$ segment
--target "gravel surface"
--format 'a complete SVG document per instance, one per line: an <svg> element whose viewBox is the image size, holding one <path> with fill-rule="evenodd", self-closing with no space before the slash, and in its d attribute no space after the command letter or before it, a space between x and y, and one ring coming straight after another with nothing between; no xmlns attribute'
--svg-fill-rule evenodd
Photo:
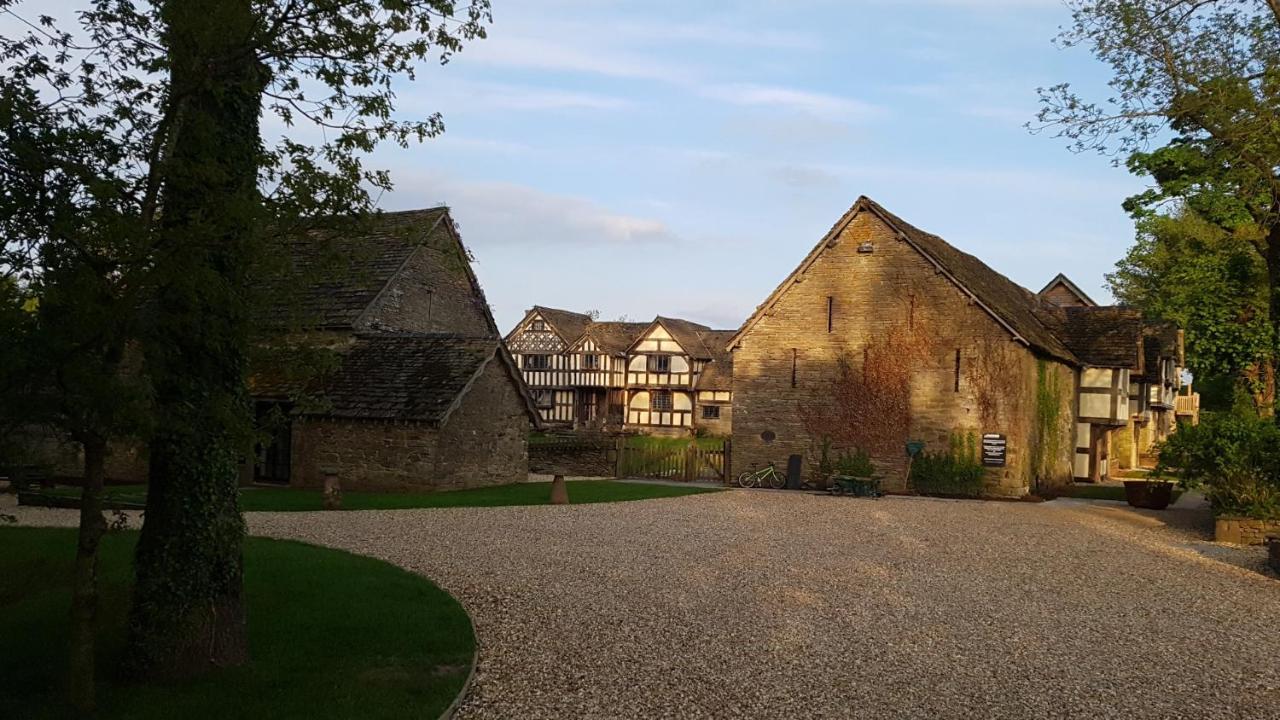
<svg viewBox="0 0 1280 720"><path fill-rule="evenodd" d="M480 660L474 684L458 718L681 717L1050 718L1280 718L1280 582L1261 571L1262 550L1205 543L1203 512L1138 512L1118 504L1062 500L1041 504L894 498L867 500L764 491L735 491L670 499L593 505L249 515L252 533L305 540L385 559L430 577L462 599L478 627ZM53 522L56 513L36 517L19 507L21 522Z"/></svg>

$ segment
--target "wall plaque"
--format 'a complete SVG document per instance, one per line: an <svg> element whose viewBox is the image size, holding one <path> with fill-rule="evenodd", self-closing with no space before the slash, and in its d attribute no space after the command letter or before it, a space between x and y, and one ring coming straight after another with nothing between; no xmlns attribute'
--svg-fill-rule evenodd
<svg viewBox="0 0 1280 720"><path fill-rule="evenodd" d="M1007 440L1003 434L988 433L982 436L982 454L981 461L984 466L1001 467L1006 465Z"/></svg>

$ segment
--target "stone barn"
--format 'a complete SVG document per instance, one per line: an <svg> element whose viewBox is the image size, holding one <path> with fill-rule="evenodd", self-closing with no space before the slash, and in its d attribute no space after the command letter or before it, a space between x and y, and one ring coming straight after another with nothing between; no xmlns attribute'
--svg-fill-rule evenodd
<svg viewBox="0 0 1280 720"><path fill-rule="evenodd" d="M864 196L858 200L771 295L762 303L727 344L733 355L733 467L736 472L772 463L784 469L791 455L800 455L811 480L823 444L838 452L856 448L869 452L891 490L907 490L907 441L922 441L928 451L946 450L959 437L992 448L986 475L987 494L1019 496L1068 484L1075 478L1097 480L1106 477L1110 433L1129 424L1131 384L1144 377L1143 325L1135 312L1121 308L1063 307L1061 284L1051 284L1052 298L1032 293L937 236L916 228Z"/></svg>
<svg viewBox="0 0 1280 720"><path fill-rule="evenodd" d="M377 490L448 489L526 481L528 433L540 423L531 397L499 334L464 247L446 208L386 213L357 235L317 231L289 247L296 278L326 254L343 258L343 271L289 284L270 310L278 326L295 330L281 340L303 340L333 352L337 366L299 389L271 380L271 373L258 373L251 385L258 415L270 435L243 469L244 481L320 487L325 469L336 471L344 488Z"/></svg>

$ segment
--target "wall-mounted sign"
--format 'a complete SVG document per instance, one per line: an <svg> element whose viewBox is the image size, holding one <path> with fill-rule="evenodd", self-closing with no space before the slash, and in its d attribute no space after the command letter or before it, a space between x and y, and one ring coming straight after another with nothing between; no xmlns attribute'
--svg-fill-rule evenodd
<svg viewBox="0 0 1280 720"><path fill-rule="evenodd" d="M981 461L984 466L1003 467L1006 463L1007 440L1005 436L1001 434L989 433L982 436L982 456Z"/></svg>

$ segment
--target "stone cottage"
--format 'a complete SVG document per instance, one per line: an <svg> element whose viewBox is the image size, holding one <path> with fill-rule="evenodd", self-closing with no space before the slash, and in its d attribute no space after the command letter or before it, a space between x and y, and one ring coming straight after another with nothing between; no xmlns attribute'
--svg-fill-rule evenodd
<svg viewBox="0 0 1280 720"><path fill-rule="evenodd" d="M801 456L810 475L824 441L837 451L856 447L870 452L890 489L907 489L907 441L921 441L929 451L946 450L956 438L979 446L987 471L987 493L1018 496L1067 484L1075 478L1097 480L1107 476L1111 433L1129 425L1131 383L1145 383L1144 326L1133 310L1061 303L1060 284L1052 283L1043 296L1032 293L937 236L917 229L864 196L854 203L800 264L747 320L727 345L733 355L733 467L739 471L772 463L783 469L791 455Z"/></svg>
<svg viewBox="0 0 1280 720"><path fill-rule="evenodd" d="M321 486L325 469L335 471L347 489L391 490L460 488L522 481L527 478L527 438L539 419L517 367L505 347L447 208L385 213L356 235L316 231L289 246L291 276L267 311L282 330L281 342L318 346L334 354L335 368L298 387L262 371L250 383L258 415L272 436L243 468L244 481ZM341 257L341 273L306 273L326 256Z"/></svg>

